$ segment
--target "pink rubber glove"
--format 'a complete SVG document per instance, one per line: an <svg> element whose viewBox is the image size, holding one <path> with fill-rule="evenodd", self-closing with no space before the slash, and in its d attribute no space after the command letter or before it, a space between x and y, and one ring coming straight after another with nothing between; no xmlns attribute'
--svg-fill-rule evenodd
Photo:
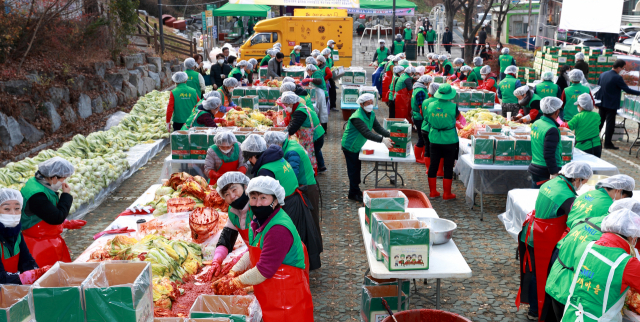
<svg viewBox="0 0 640 322"><path fill-rule="evenodd" d="M30 285L32 284L36 281L43 275L51 268L51 265L48 265L41 268L26 271L20 274L19 277L23 285Z"/></svg>
<svg viewBox="0 0 640 322"><path fill-rule="evenodd" d="M462 129L465 127L458 121L456 121L456 128L458 129Z"/></svg>
<svg viewBox="0 0 640 322"><path fill-rule="evenodd" d="M559 125L559 127L562 127L569 128L567 123L562 120L558 117L556 120L556 121Z"/></svg>
<svg viewBox="0 0 640 322"><path fill-rule="evenodd" d="M312 80L311 78L306 78L302 80L301 83L302 86L308 86L309 84Z"/></svg>
<svg viewBox="0 0 640 322"><path fill-rule="evenodd" d="M464 114L460 113L457 119L458 123L459 121L460 123L463 127L467 125L466 118L462 115Z"/></svg>
<svg viewBox="0 0 640 322"><path fill-rule="evenodd" d="M79 229L86 225L87 222L83 220L65 220L62 225L63 225L63 228L70 229Z"/></svg>

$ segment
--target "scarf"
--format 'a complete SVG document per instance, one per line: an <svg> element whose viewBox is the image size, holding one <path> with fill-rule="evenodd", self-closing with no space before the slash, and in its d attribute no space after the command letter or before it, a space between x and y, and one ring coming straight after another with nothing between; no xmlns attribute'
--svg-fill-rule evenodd
<svg viewBox="0 0 640 322"><path fill-rule="evenodd" d="M519 105L524 106L528 105L530 101L532 98L532 92L530 89L523 98L523 99L518 101Z"/></svg>
<svg viewBox="0 0 640 322"><path fill-rule="evenodd" d="M53 190L50 183L46 181L45 177L38 171L37 171L35 175L36 180L41 184L47 188L57 193L57 191Z"/></svg>

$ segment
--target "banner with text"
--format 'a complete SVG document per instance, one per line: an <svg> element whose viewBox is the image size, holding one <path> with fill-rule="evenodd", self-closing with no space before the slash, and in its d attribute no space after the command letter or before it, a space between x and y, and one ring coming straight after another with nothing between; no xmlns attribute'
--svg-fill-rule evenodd
<svg viewBox="0 0 640 322"><path fill-rule="evenodd" d="M393 15L393 9L373 9L351 8L346 8L349 15L350 14L361 14L377 16L380 15L385 16L389 16ZM395 9L395 16L413 16L415 13L415 9L411 8L404 8L400 9Z"/></svg>
<svg viewBox="0 0 640 322"><path fill-rule="evenodd" d="M243 4L267 5L278 6L308 6L312 7L353 8L360 8L360 0L231 0L230 3Z"/></svg>
<svg viewBox="0 0 640 322"><path fill-rule="evenodd" d="M347 15L347 9L299 9L295 8L294 11L294 16L310 16L314 17L321 16L344 17L348 16Z"/></svg>

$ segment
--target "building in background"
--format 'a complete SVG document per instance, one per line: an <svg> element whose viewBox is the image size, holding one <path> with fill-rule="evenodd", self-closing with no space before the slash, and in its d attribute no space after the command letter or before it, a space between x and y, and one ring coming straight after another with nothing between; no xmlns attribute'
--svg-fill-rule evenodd
<svg viewBox="0 0 640 322"><path fill-rule="evenodd" d="M517 2L512 0L514 4L507 14L507 16L502 25L502 30L499 41L503 44L508 44L521 46L526 48L527 44L527 38L529 23L529 1L521 0ZM537 25L540 1L531 1L531 21L532 27L530 31L529 40L531 47L534 47ZM499 3L493 6L491 10L491 35L497 35L498 20L500 9Z"/></svg>

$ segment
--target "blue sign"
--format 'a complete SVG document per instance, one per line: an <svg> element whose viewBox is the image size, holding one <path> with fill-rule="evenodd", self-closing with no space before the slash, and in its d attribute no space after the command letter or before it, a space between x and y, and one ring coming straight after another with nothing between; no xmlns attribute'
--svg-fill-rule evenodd
<svg viewBox="0 0 640 322"><path fill-rule="evenodd" d="M217 26L212 26L212 35L213 39L217 39L218 35L217 30Z"/></svg>

